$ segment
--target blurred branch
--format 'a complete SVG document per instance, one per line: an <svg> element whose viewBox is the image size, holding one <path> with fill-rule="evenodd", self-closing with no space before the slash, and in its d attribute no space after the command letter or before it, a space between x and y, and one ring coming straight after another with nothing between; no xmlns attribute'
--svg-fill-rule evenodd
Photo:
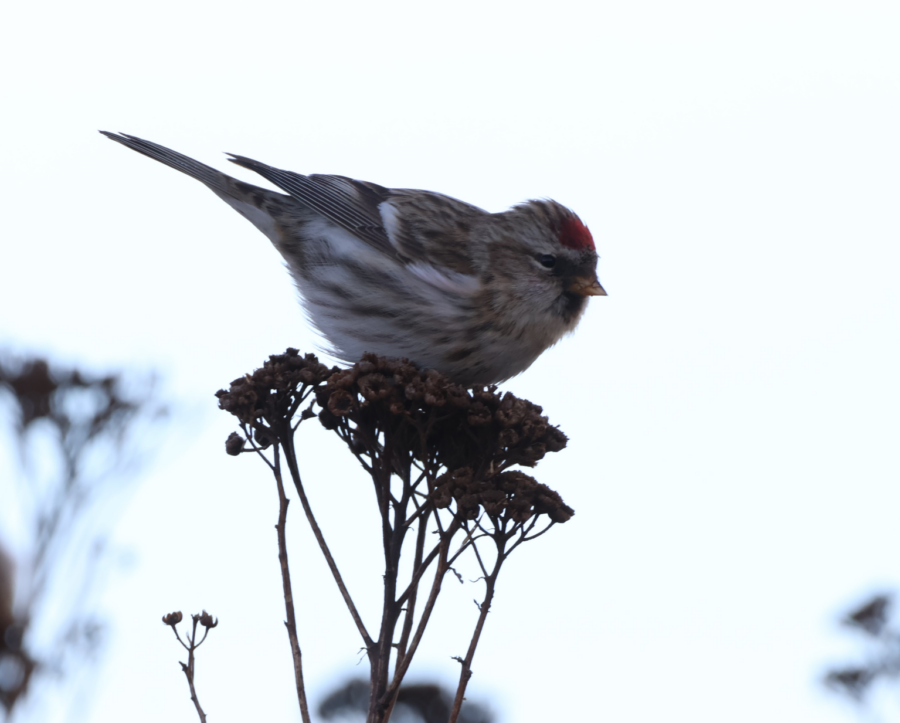
<svg viewBox="0 0 900 723"><path fill-rule="evenodd" d="M10 355L0 355L0 398L11 414L12 443L17 447L21 474L14 476L16 486L5 494L4 522L23 526L16 536L19 578L28 583L16 593L10 620L2 621L0 656L0 703L7 718L34 682L34 672L65 676L68 656L77 650L88 656L99 647L103 627L94 613L84 609L106 548L105 539L109 526L92 517L93 506L112 482L122 482L130 471L133 475L142 451L140 434L167 414L165 409L155 400L153 379L142 383L139 390L128 388L123 374L92 375L75 369L58 369L42 358L15 359ZM60 599L68 601L63 612L52 610Z"/></svg>
<svg viewBox="0 0 900 723"><path fill-rule="evenodd" d="M900 675L900 630L890 624L893 602L892 596L880 593L842 618L841 624L851 630L861 634L870 647L869 659L864 663L835 667L826 674L823 682L828 688L858 703L863 703L878 680L896 680Z"/></svg>
<svg viewBox="0 0 900 723"><path fill-rule="evenodd" d="M397 708L416 715L424 723L446 723L449 718L453 699L451 693L439 685L432 683L418 683L402 686L397 697ZM348 681L331 693L323 700L318 709L319 715L326 720L348 718L352 716L364 717L367 711L369 692L369 684L366 680L354 679ZM458 719L459 723L492 723L494 718L489 711L479 705L467 702L463 705Z"/></svg>

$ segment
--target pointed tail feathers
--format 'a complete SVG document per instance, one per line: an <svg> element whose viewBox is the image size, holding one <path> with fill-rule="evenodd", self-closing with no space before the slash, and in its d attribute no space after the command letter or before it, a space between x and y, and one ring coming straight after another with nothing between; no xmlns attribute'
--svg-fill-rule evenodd
<svg viewBox="0 0 900 723"><path fill-rule="evenodd" d="M127 147L184 173L200 181L214 190L227 193L229 190L227 180L235 180L215 169L165 147L142 139L137 137L124 134L117 134L100 130L101 134Z"/></svg>
<svg viewBox="0 0 900 723"><path fill-rule="evenodd" d="M239 181L213 168L158 144L130 135L99 131L103 135L131 149L156 160L201 182L251 222L275 243L279 238L275 220L287 212L292 202L288 196Z"/></svg>

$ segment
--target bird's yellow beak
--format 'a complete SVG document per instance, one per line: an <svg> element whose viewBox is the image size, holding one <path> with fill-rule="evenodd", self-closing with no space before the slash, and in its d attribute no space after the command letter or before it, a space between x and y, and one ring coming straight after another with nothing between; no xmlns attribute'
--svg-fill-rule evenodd
<svg viewBox="0 0 900 723"><path fill-rule="evenodd" d="M574 277L566 290L584 296L606 296L607 293L600 284L596 277Z"/></svg>

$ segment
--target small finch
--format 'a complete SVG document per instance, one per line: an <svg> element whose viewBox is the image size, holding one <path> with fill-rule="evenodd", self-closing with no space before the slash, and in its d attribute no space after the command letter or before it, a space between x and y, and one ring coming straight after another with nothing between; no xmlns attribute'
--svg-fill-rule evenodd
<svg viewBox="0 0 900 723"><path fill-rule="evenodd" d="M245 183L178 153L140 138L101 131L107 137L199 180L263 232L285 258L311 322L331 346L329 353L352 364L366 352L409 359L421 367L435 369L463 386L495 384L525 371L542 352L574 329L584 312L588 296L607 295L596 276L597 255L590 231L572 211L551 200L530 200L501 213L491 213L445 195L421 190L393 189L336 175L300 175L232 154L229 160L255 172L285 191L286 195Z"/></svg>

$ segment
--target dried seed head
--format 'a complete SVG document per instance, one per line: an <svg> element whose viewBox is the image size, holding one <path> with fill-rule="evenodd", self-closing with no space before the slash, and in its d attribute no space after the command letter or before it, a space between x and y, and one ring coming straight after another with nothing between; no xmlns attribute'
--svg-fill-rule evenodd
<svg viewBox="0 0 900 723"><path fill-rule="evenodd" d="M204 610L203 610L199 617L200 624L208 629L212 629L218 625L218 620Z"/></svg>
<svg viewBox="0 0 900 723"><path fill-rule="evenodd" d="M174 626L181 622L183 616L180 611L176 611L168 614L162 617L162 622L167 625L175 627Z"/></svg>
<svg viewBox="0 0 900 723"><path fill-rule="evenodd" d="M314 393L320 422L325 428L337 432L355 454L373 459L387 454L386 467L399 473L414 463L447 470L432 487L432 499L439 508L455 504L457 513L469 519L484 510L488 515L521 521L542 513L561 523L574 514L554 492L525 474L508 469L516 465L532 467L548 453L564 449L568 438L543 415L541 407L507 392L501 395L495 386L465 389L434 370L420 370L406 359L389 359L369 353L348 369L327 368L314 357L290 349L284 354L271 356L261 369L233 382L229 390L218 392L220 407L232 413L252 429L255 442L263 447L278 441L278 430L288 429L286 416L295 412L305 394ZM243 441L228 438L228 453L240 453ZM302 419L313 415L311 407L302 413Z"/></svg>
<svg viewBox="0 0 900 723"><path fill-rule="evenodd" d="M366 439L382 439L395 455L420 460L434 459L448 469L471 466L483 475L489 470L501 470L515 464L533 466L549 451L558 451L565 446L566 437L543 416L542 408L507 392L501 397L495 386L465 390L434 370L421 371L407 360L388 359L367 353L354 367L333 373L316 391L317 402L322 409L320 420L326 428L338 431L345 440L351 440L354 430L365 431Z"/></svg>
<svg viewBox="0 0 900 723"><path fill-rule="evenodd" d="M228 390L219 390L216 394L220 408L233 414L243 423L252 424L260 419L265 419L271 426L275 420L284 418L296 402L312 388L317 387L338 370L321 364L312 353L301 356L297 350L289 348L284 354L270 356L263 366L251 374L233 381Z"/></svg>
<svg viewBox="0 0 900 723"><path fill-rule="evenodd" d="M245 440L243 437L235 432L232 432L227 439L225 443L226 453L232 456L237 456L243 451Z"/></svg>

